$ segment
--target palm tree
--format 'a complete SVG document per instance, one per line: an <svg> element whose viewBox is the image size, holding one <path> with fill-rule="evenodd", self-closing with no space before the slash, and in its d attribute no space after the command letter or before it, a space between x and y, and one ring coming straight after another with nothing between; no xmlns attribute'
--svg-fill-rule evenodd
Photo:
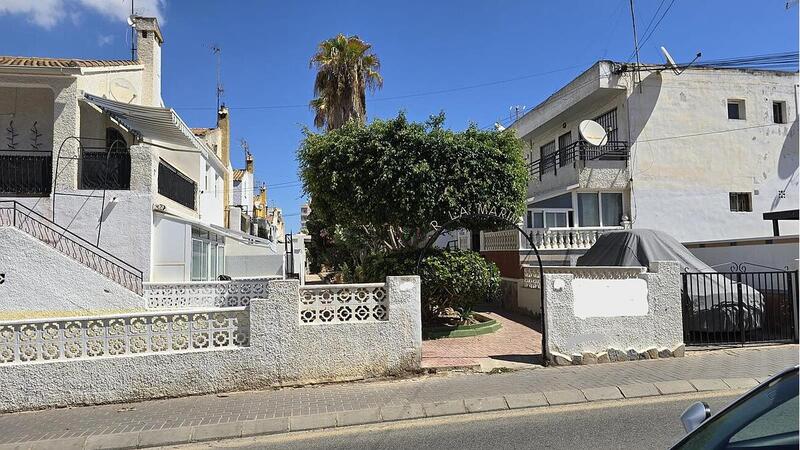
<svg viewBox="0 0 800 450"><path fill-rule="evenodd" d="M382 86L383 80L379 73L380 65L379 57L370 52L371 45L363 41L357 36L347 36L340 34L336 37L320 42L317 53L310 60L310 67L314 67L318 70L314 85L314 99L309 103L315 112L314 125L319 128L326 127L328 131L341 127L345 122L352 119L364 124L366 117L366 109L365 92L368 88L371 93Z"/></svg>

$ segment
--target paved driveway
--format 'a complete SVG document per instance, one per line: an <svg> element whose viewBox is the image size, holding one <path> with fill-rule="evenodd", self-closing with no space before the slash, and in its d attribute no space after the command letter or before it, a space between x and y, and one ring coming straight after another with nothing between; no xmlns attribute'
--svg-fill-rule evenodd
<svg viewBox="0 0 800 450"><path fill-rule="evenodd" d="M541 333L537 330L540 326L539 321L526 316L492 308L482 308L477 311L501 323L501 329L493 333L473 337L447 338L423 341L422 350L422 368L468 367L485 371L500 367L519 368L530 367L541 364Z"/></svg>

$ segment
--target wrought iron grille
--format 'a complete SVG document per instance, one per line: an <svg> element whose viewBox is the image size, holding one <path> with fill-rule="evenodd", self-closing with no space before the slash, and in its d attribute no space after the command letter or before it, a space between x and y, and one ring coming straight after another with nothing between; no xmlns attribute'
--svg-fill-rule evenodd
<svg viewBox="0 0 800 450"><path fill-rule="evenodd" d="M623 161L627 163L629 152L628 143L625 141L610 141L601 146L593 146L582 140L580 140L566 147L546 156L529 164L528 168L531 177L541 179L542 175L551 172L557 175L559 168L572 164L575 168L577 161L608 160L615 161Z"/></svg>
<svg viewBox="0 0 800 450"><path fill-rule="evenodd" d="M47 196L51 193L52 185L52 150L21 150L1 149L0 154L0 196Z"/></svg>
<svg viewBox="0 0 800 450"><path fill-rule="evenodd" d="M130 188L131 165L130 153L127 148L109 150L102 148L84 147L81 160L80 189L99 189L126 190Z"/></svg>
<svg viewBox="0 0 800 450"><path fill-rule="evenodd" d="M176 169L163 161L160 161L158 172L158 193L177 202L182 205L193 210L196 209L196 195L197 185L193 181Z"/></svg>

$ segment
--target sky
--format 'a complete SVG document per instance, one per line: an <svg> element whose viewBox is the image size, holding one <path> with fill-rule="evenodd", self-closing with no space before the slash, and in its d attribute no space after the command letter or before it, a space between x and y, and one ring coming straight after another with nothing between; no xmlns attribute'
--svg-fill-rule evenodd
<svg viewBox="0 0 800 450"><path fill-rule="evenodd" d="M296 153L304 127L313 127L313 113L308 107L315 74L308 62L318 43L339 33L354 34L371 43L382 64L383 89L367 96L367 118L389 118L404 110L411 120L422 121L443 110L447 116L446 126L461 130L473 122L484 128L496 122L508 123L513 106L533 107L600 59L627 60L634 51L629 0L515 1L508 0L296 1L134 0L139 14L158 16L165 40L162 52L162 98L192 127L214 126L215 115L216 60L210 46L220 46L224 102L231 110L232 143L246 139L255 158L256 181L267 185L270 204L283 208L289 230L299 230L299 206L305 202L297 171ZM798 4L781 0L639 0L634 3L643 62L662 63L659 47L664 45L678 62L689 61L700 50L705 60L798 50ZM125 20L130 10L130 0L0 0L0 55L124 59L130 58L129 30ZM231 150L234 168L244 166L244 152L237 147ZM648 23L653 31L647 39Z"/></svg>

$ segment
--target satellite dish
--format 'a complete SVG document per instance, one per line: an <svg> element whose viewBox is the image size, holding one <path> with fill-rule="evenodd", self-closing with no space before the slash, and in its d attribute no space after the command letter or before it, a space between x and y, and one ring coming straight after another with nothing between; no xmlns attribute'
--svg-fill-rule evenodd
<svg viewBox="0 0 800 450"><path fill-rule="evenodd" d="M498 131L504 131L506 128L499 123L497 121L494 125L495 129Z"/></svg>
<svg viewBox="0 0 800 450"><path fill-rule="evenodd" d="M672 57L665 47L661 46L660 50L666 61L666 66L674 70L675 70L677 65Z"/></svg>
<svg viewBox="0 0 800 450"><path fill-rule="evenodd" d="M584 120L579 125L579 132L582 138L590 144L596 146L606 145L608 137L606 131L602 125L592 120Z"/></svg>
<svg viewBox="0 0 800 450"><path fill-rule="evenodd" d="M130 27L134 27L135 26L135 22L134 20L136 16L132 14L133 15L128 16L127 21L127 22Z"/></svg>
<svg viewBox="0 0 800 450"><path fill-rule="evenodd" d="M131 82L124 78L116 78L111 80L109 87L109 94L116 101L124 103L131 103L136 96L136 92L135 88Z"/></svg>

